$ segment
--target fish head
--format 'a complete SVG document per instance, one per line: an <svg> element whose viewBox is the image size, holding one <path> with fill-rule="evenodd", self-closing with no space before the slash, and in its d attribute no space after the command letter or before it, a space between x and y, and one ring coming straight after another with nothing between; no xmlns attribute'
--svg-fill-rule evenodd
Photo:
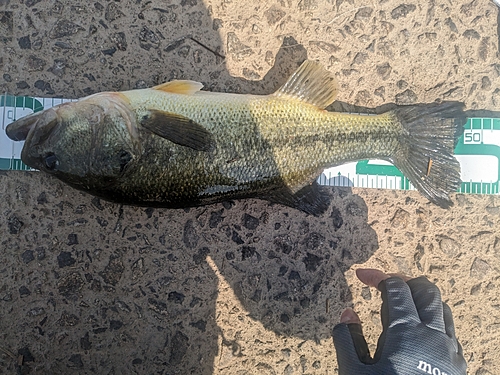
<svg viewBox="0 0 500 375"><path fill-rule="evenodd" d="M133 161L138 152L135 118L124 100L113 93L101 93L77 101L56 106L20 119L9 125L5 131L12 140L25 141L21 155L22 161L28 166L48 173L73 186L82 190L102 190L118 182Z"/></svg>

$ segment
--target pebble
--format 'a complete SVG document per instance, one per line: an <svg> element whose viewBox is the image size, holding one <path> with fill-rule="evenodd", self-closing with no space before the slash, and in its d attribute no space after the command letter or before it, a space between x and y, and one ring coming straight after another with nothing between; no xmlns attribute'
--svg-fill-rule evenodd
<svg viewBox="0 0 500 375"><path fill-rule="evenodd" d="M31 42L29 34L28 36L25 36L18 39L18 43L21 49L31 49Z"/></svg>
<svg viewBox="0 0 500 375"><path fill-rule="evenodd" d="M54 39L71 36L77 33L83 29L83 27L63 18L62 20L58 20L56 24L52 29L49 34L50 38Z"/></svg>
<svg viewBox="0 0 500 375"><path fill-rule="evenodd" d="M24 263L28 264L29 263L34 260L34 254L32 250L26 250L21 256Z"/></svg>

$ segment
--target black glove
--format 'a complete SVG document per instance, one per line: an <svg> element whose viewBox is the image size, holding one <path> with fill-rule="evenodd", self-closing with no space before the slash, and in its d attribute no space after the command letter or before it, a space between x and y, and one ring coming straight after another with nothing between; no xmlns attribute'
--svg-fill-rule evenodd
<svg viewBox="0 0 500 375"><path fill-rule="evenodd" d="M377 349L373 358L370 355L360 324L337 324L333 330L333 337L338 359L339 375L426 375L465 375L467 366L462 353L462 349L456 338L451 310L441 299L440 290L423 276L406 282L397 277L391 277L379 283L378 289L382 292L383 302L381 312L383 331L378 341Z"/></svg>

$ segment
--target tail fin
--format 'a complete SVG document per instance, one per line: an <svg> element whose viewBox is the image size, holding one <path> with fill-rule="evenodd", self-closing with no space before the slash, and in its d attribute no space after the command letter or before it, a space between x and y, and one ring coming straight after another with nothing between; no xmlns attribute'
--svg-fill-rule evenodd
<svg viewBox="0 0 500 375"><path fill-rule="evenodd" d="M402 124L406 134L401 141L401 147L391 160L421 193L431 201L445 209L453 205L449 197L449 193L455 192L460 185L460 164L453 155L455 141L462 130L467 118L463 110L463 103L455 102L444 102L440 104L413 105L396 109L394 113Z"/></svg>

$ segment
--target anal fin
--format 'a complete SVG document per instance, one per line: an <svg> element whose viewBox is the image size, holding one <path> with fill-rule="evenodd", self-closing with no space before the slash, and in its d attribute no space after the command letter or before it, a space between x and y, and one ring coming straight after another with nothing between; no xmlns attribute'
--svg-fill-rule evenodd
<svg viewBox="0 0 500 375"><path fill-rule="evenodd" d="M294 194L289 189L285 188L278 190L268 197L264 198L270 202L282 204L289 207L295 208L308 214L319 216L325 212L326 212L330 204L330 197L328 193L320 187L318 183L315 180L313 183L304 187Z"/></svg>

